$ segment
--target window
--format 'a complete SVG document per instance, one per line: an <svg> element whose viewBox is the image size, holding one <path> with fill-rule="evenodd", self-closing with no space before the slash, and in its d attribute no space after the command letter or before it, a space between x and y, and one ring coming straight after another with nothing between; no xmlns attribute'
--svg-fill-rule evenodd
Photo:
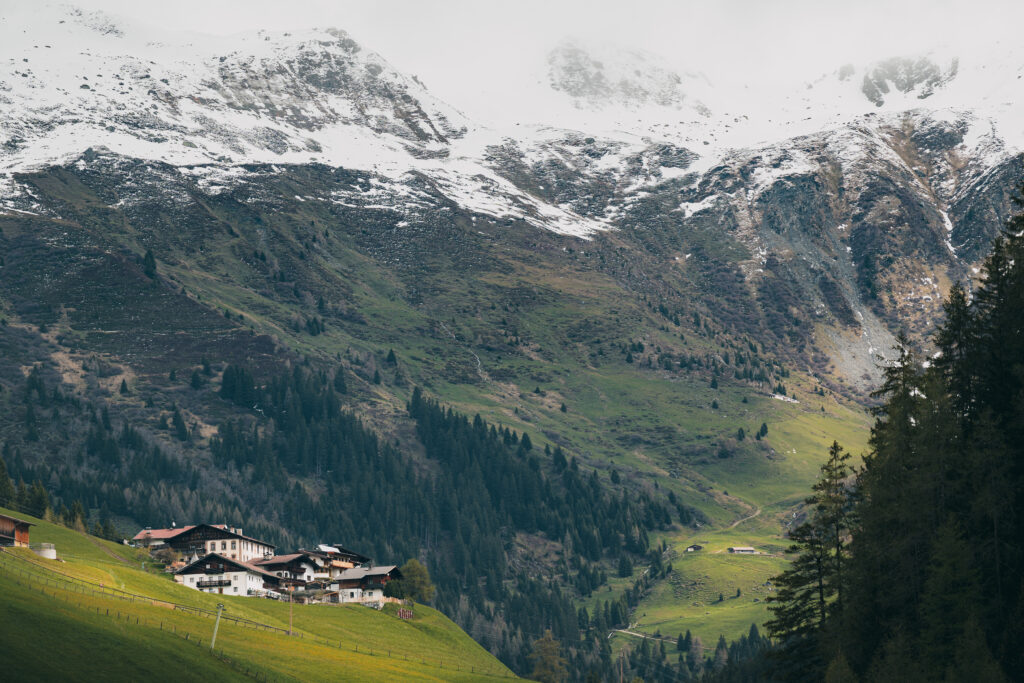
<svg viewBox="0 0 1024 683"><path fill-rule="evenodd" d="M234 588L234 592L236 593L238 592L238 588L236 585Z"/></svg>
<svg viewBox="0 0 1024 683"><path fill-rule="evenodd" d="M232 550L236 549L236 541L232 540L231 543L231 548Z"/></svg>
<svg viewBox="0 0 1024 683"><path fill-rule="evenodd" d="M192 578L190 575L189 580L190 583L194 583L195 580L193 576Z"/></svg>
<svg viewBox="0 0 1024 683"><path fill-rule="evenodd" d="M221 550L226 550L226 541L221 541Z"/></svg>

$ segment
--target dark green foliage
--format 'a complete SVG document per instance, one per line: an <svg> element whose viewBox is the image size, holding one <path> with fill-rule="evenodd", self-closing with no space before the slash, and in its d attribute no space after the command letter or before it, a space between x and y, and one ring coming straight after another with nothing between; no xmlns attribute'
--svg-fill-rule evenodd
<svg viewBox="0 0 1024 683"><path fill-rule="evenodd" d="M122 379L119 389L119 393L122 395L126 395L129 393L129 389L125 379Z"/></svg>
<svg viewBox="0 0 1024 683"><path fill-rule="evenodd" d="M257 390L254 379L250 371L246 368L233 365L228 365L224 370L222 377L219 395L223 398L243 407L254 408L257 400Z"/></svg>
<svg viewBox="0 0 1024 683"><path fill-rule="evenodd" d="M821 636L829 616L838 613L842 607L842 581L848 553L844 544L851 525L852 499L845 481L851 472L847 462L850 457L835 441L829 451L829 458L821 468L821 476L813 488L815 494L806 500L808 511L807 520L792 530L788 536L793 543L787 552L800 553L787 570L772 580L778 590L768 598L771 619L765 624L771 636L780 643L782 657L787 663L786 677L796 679L814 679L814 673L823 666L819 653Z"/></svg>
<svg viewBox="0 0 1024 683"><path fill-rule="evenodd" d="M175 437L181 441L187 441L189 438L189 432L179 408L175 408L172 418L172 425Z"/></svg>
<svg viewBox="0 0 1024 683"><path fill-rule="evenodd" d="M343 395L348 393L348 389L344 374L344 370L338 369L335 373L333 383L334 390L339 394Z"/></svg>
<svg viewBox="0 0 1024 683"><path fill-rule="evenodd" d="M428 605L433 600L436 590L426 567L415 558L410 558L400 569L403 578L399 581L400 596Z"/></svg>
<svg viewBox="0 0 1024 683"><path fill-rule="evenodd" d="M1021 619L1024 614L1024 470L1024 215L1017 215L996 241L984 267L984 277L971 302L962 286L953 287L945 307L946 319L934 338L942 354L930 365L919 362L904 338L898 339L898 358L886 369L865 467L859 472L849 554L834 585L832 600L826 589L823 620L820 598L797 600L791 582L781 584L770 628L777 637L797 636L804 649L784 650L779 669L848 679L847 669L869 681L1003 680L1024 670ZM807 568L809 577L836 539L796 530L803 552L788 574ZM829 519L828 506L820 514Z"/></svg>
<svg viewBox="0 0 1024 683"><path fill-rule="evenodd" d="M147 277L151 279L155 278L157 271L157 266L154 255L151 250L147 249L143 259L143 272Z"/></svg>
<svg viewBox="0 0 1024 683"><path fill-rule="evenodd" d="M231 401L241 389L253 392L251 405L259 405L260 420L274 421L274 435L262 434L232 420L222 424L210 448L217 461L250 471L252 493L298 477L318 479L326 493L315 499L297 485L288 490L280 521L305 543L325 538L344 538L355 547L365 548L381 561L396 554L423 558L438 589L434 604L468 623L476 615L491 614L485 600L501 610L501 623L540 635L547 627L564 642L579 641L579 616L564 588L511 571L506 553L514 533L541 534L552 539L571 539L575 559L588 563L610 556L642 555L648 550L647 531L670 524L670 511L641 493L608 494L594 473L583 475L578 467L568 467L562 449L555 447L550 477L537 465L528 436L497 428L476 417L472 421L426 398L417 387L407 407L427 458L433 463L429 476L388 443L381 443L352 416L340 410L338 393L328 375L299 369L256 388L247 372L227 367L222 390ZM525 652L511 640L511 633L491 642L495 651L512 664L526 667ZM576 582L582 592L593 590L601 581L598 571L581 568ZM465 613L458 608L459 599L467 594L474 609ZM628 607L620 608L617 623L624 623ZM374 530L382 526L389 530L386 538ZM482 587L476 577L487 578Z"/></svg>

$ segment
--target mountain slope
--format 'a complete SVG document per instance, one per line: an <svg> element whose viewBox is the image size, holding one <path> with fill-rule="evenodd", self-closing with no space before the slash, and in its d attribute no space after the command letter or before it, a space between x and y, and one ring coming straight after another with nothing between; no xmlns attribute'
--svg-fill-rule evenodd
<svg viewBox="0 0 1024 683"><path fill-rule="evenodd" d="M7 48L0 97L11 114L0 121L0 376L4 458L16 478L40 479L64 506L81 497L93 516L110 513L125 526L224 517L298 544L322 541L308 511L344 510L324 523L373 545L382 560L418 553L436 570L459 558L439 601L473 636L522 670L529 641L551 625L562 638L579 638L577 671L607 660L591 626L579 626L571 602L597 607L604 578L631 607L640 599L642 573L608 580L623 556L642 565L662 540L666 551L715 530L717 540L778 546L832 434L856 444L879 363L901 328L922 340L940 313L940 299L953 281L969 281L1010 209L1013 184L1024 170L1006 106L966 106L978 70L964 59L956 71L903 62L829 75L799 93L774 92L759 115L738 112L735 96L643 54L650 70L635 75L636 53L619 65L576 46L548 65L569 123L594 125L576 130L546 124L503 131L471 121L340 31L245 35L224 40L159 33L74 9L49 8L31 17L4 14L0 26ZM383 509L403 531L398 477L372 481L379 508L359 507L312 440L296 437L262 404L236 401L219 391L227 367L244 368L259 387L336 387L333 406L355 414L378 436L382 460L424 479L416 500L449 497L421 495L458 470L434 456L408 407L414 388L501 431L507 449L558 491L593 482L605 512L647 499L651 506L607 517L634 529L595 540L531 520L494 531L490 511L460 512L464 525L395 538L371 527ZM663 610L671 577L651 587L664 624L679 624ZM370 443L370 432L346 422L343 443ZM241 451L223 458L226 435L235 424ZM430 524L452 513L435 499ZM532 454L518 446L525 432L534 442ZM523 595L545 603L531 612ZM743 620L762 607L744 603Z"/></svg>

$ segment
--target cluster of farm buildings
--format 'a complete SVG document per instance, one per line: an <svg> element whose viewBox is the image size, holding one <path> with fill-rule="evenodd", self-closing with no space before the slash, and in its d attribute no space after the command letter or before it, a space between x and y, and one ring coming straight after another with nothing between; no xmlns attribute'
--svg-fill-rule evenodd
<svg viewBox="0 0 1024 683"><path fill-rule="evenodd" d="M141 530L132 540L134 545L155 551L168 550L179 559L169 565L176 582L203 592L244 596L279 598L284 595L301 602L359 603L378 607L391 600L383 595L387 582L402 578L396 566L373 566L370 558L338 545L319 544L315 550L299 550L292 553L277 555L273 544L244 535L243 530L223 524L199 524L190 526Z"/></svg>

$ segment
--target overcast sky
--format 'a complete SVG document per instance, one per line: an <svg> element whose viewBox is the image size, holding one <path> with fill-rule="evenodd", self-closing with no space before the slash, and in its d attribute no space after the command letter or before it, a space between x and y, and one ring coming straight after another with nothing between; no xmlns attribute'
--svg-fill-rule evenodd
<svg viewBox="0 0 1024 683"><path fill-rule="evenodd" d="M914 55L938 46L961 56L1018 38L1024 26L1024 0L705 0L701 2L660 0L380 0L170 0L78 0L75 4L166 27L225 34L256 29L288 30L332 26L348 30L358 42L383 55L399 69L419 76L435 93L466 106L467 93L486 98L489 87L522 75L554 45L567 37L613 42L658 53L677 69L705 72L718 85L729 85L730 81L811 79L849 62L858 63L896 55Z"/></svg>

